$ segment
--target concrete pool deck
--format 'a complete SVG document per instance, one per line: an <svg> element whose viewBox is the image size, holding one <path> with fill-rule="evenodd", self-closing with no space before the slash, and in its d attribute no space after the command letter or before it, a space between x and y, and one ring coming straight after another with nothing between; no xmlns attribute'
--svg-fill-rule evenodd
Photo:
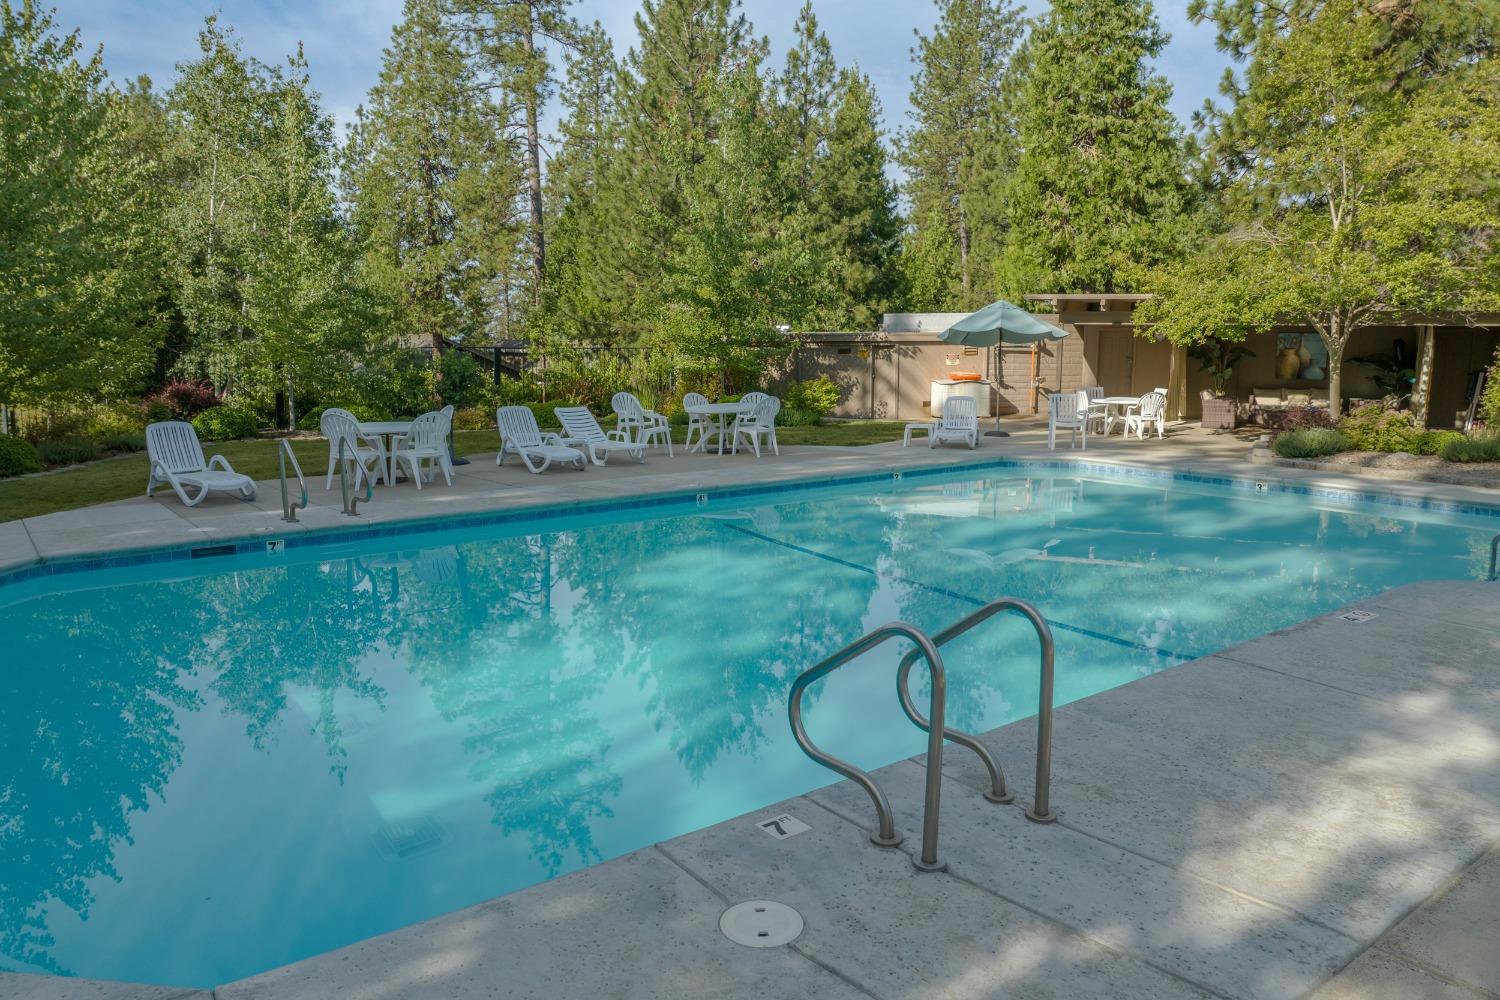
<svg viewBox="0 0 1500 1000"><path fill-rule="evenodd" d="M940 855L949 871L925 875L914 870L923 772L918 757L875 771L908 837L901 849L877 849L866 840L874 812L861 789L843 782L473 907L206 992L0 975L0 997L16 1000L209 1000L401 1000L494 997L903 997L1314 998L1318 1000L1470 1000L1500 995L1500 618L1500 584L1431 582L1401 587L1359 605L1377 615L1358 625L1330 614L1064 706L1057 711L1053 795L1057 825L1031 825L1021 814L1030 799L1034 721L1022 720L983 735L1020 793L1016 805L992 805L980 797L985 773L965 749L950 747L945 757ZM789 946L759 949L733 944L717 928L723 909L746 899L776 899L799 909L807 926ZM811 828L783 841L769 836L758 823L787 812Z"/></svg>
<svg viewBox="0 0 1500 1000"><path fill-rule="evenodd" d="M1500 491L1471 486L1371 479L1354 474L1250 464L1250 441L1242 435L1203 431L1193 424L1172 425L1165 440L1091 436L1088 450L1047 449L1045 420L1005 420L1010 438L981 437L975 451L958 445L929 449L919 436L908 449L899 442L866 446L787 446L779 456L687 454L680 448L672 459L654 450L645 465L619 458L581 473L562 467L532 476L514 459L496 468L492 453L471 456L471 464L457 467L452 488L438 482L419 491L409 482L375 489L374 498L351 517L342 514L339 487L325 491L321 474L308 476L309 505L292 525L281 520L279 482L261 481L256 500L246 501L216 493L194 508L185 507L170 491L0 524L0 571L56 560L170 546L205 545L423 519L453 514L564 506L668 492L686 492L759 483L779 483L1001 459L1078 461L1166 471L1180 471L1464 504L1500 505Z"/></svg>

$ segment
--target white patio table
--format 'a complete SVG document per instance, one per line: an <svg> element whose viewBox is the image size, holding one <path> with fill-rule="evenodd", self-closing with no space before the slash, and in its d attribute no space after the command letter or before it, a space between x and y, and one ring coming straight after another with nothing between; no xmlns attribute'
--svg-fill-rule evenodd
<svg viewBox="0 0 1500 1000"><path fill-rule="evenodd" d="M1120 395L1103 397L1089 401L1089 410L1103 409L1105 414L1103 435L1108 435L1114 422L1118 419L1123 423L1123 417L1130 407L1139 405L1141 397Z"/></svg>
<svg viewBox="0 0 1500 1000"><path fill-rule="evenodd" d="M713 416L717 417L718 433L718 454L722 456L724 440L727 433L726 420L727 416L749 413L754 405L741 402L726 402L691 405L685 408L690 414L702 416ZM691 450L706 450L705 437L701 437Z"/></svg>
<svg viewBox="0 0 1500 1000"><path fill-rule="evenodd" d="M395 420L393 421L365 421L357 423L361 434L382 438L385 455L386 469L385 484L392 485L396 482L397 465L394 452L394 440L410 431L413 420Z"/></svg>

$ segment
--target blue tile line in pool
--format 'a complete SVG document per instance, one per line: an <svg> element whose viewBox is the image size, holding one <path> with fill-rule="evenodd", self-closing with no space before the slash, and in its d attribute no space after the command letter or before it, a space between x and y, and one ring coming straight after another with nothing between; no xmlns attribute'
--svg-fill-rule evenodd
<svg viewBox="0 0 1500 1000"><path fill-rule="evenodd" d="M1167 660L1170 666L1193 659L1194 655L1184 654L1048 618L1047 623L1051 627L1138 651ZM778 539L741 526L720 522L721 527L816 558L875 577L880 576L875 569L842 558ZM885 578L965 603L977 608L988 604L985 600L944 587L887 573Z"/></svg>
<svg viewBox="0 0 1500 1000"><path fill-rule="evenodd" d="M710 502L893 481L965 474L1013 468L1070 475L1089 474L1121 478L1190 483L1247 492L1298 495L1345 505L1366 504L1435 513L1500 518L1500 506L1311 486L1291 483L1070 460L991 459L955 465L902 469L786 482L703 488L568 505L528 507L510 511L452 515L397 522L382 526L324 529L288 536L268 535L207 546L184 545L106 555L83 555L34 563L0 573L0 588L47 576L169 562L211 556L262 553L266 542L278 538L289 548L336 545L380 538L508 524L522 524L574 517L693 504L704 495Z"/></svg>

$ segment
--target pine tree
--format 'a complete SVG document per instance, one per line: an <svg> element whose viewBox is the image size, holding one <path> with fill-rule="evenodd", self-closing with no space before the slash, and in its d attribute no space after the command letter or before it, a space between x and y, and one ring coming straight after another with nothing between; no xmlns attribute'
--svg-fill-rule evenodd
<svg viewBox="0 0 1500 1000"><path fill-rule="evenodd" d="M1019 155L1005 186L1004 209L1010 223L998 267L998 287L1007 296L1037 291L1127 291L1137 287L1149 266L1167 259L1181 248L1189 202L1184 142L1167 106L1171 87L1147 65L1160 54L1167 41L1146 0L1056 0L1035 23L1017 61L1017 81L1011 103Z"/></svg>
<svg viewBox="0 0 1500 1000"><path fill-rule="evenodd" d="M911 95L913 127L899 137L899 158L907 173L906 189L913 223L910 259L922 272L912 275L912 289L930 288L937 293L946 275L953 275L952 287L942 289L942 300L918 303L927 308L965 307L989 298L991 265L979 252L996 241L985 229L994 194L993 147L1004 144L1006 123L1001 94L1009 59L1021 31L1021 16L1007 0L937 0L939 19L931 38L919 35L913 55L918 64Z"/></svg>
<svg viewBox="0 0 1500 1000"><path fill-rule="evenodd" d="M365 250L365 271L371 284L391 302L402 336L440 352L448 338L482 330L486 324L486 284L497 269L475 267L483 248L496 238L495 228L509 225L516 184L509 175L515 151L497 140L492 124L501 111L489 105L473 78L473 68L435 0L407 0L367 107L359 108L346 152L345 198L353 207L352 217Z"/></svg>

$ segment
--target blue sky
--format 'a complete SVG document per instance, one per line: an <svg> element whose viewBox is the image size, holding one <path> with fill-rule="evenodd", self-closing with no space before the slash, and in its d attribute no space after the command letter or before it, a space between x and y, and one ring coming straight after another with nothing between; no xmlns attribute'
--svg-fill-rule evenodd
<svg viewBox="0 0 1500 1000"><path fill-rule="evenodd" d="M341 127L348 122L378 74L382 50L401 11L401 0L219 0L54 0L59 28L78 28L88 49L103 44L106 67L117 81L148 73L161 89L171 84L176 63L196 56L196 34L205 16L216 11L237 30L247 53L267 62L279 62L303 41L315 86ZM872 77L883 101L888 132L906 124L914 28L927 32L935 21L935 6L925 0L814 0L815 10L841 64L856 62ZM1158 15L1172 39L1157 68L1174 84L1172 109L1185 124L1206 98L1213 97L1227 60L1215 47L1212 27L1192 25L1183 14L1185 0L1159 0ZM779 64L802 0L744 0L743 7L758 33L770 37L775 64ZM579 0L574 9L579 18L600 21L615 39L619 53L636 40L633 18L637 0Z"/></svg>

